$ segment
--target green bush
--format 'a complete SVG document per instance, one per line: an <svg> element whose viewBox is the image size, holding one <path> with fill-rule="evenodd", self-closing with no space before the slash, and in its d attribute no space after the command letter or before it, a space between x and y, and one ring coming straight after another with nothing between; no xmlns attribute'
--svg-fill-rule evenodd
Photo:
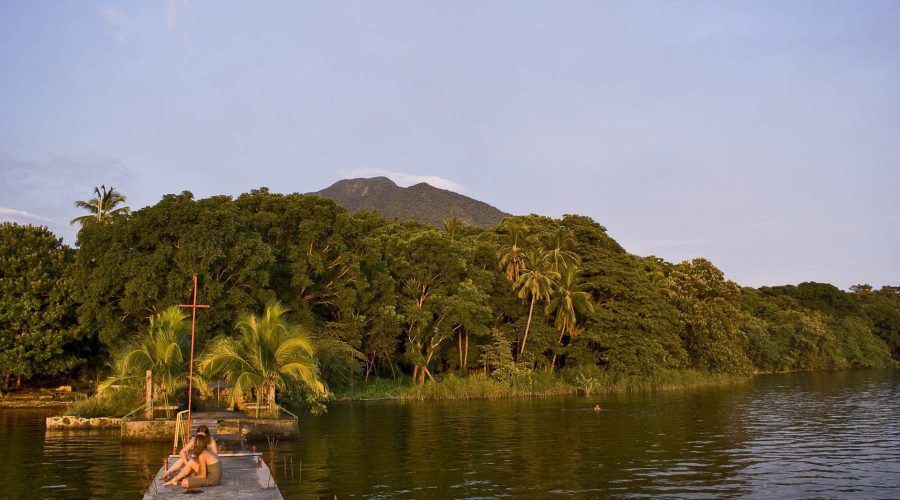
<svg viewBox="0 0 900 500"><path fill-rule="evenodd" d="M107 417L123 417L143 404L144 389L124 386L104 392L75 403L68 409L67 414L84 418Z"/></svg>
<svg viewBox="0 0 900 500"><path fill-rule="evenodd" d="M384 399L395 399L399 398L408 391L410 386L408 376L400 379L382 378L373 378L369 381L359 382L352 387L339 387L333 388L334 394L334 398L338 400L361 400Z"/></svg>
<svg viewBox="0 0 900 500"><path fill-rule="evenodd" d="M604 370L595 366L582 366L556 373L529 370L524 364L504 365L488 375L478 372L463 377L450 373L423 384L410 384L408 379L377 379L336 394L336 400L392 399L437 400L494 399L516 397L582 394L587 395L617 392L643 392L731 384L746 381L748 377L689 370L675 370L659 369L642 375L628 374Z"/></svg>

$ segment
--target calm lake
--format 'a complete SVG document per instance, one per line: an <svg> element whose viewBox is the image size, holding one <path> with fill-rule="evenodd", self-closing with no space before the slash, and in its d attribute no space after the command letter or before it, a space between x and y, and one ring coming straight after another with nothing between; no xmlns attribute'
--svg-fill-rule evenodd
<svg viewBox="0 0 900 500"><path fill-rule="evenodd" d="M286 498L459 498L544 497L601 498L609 497L754 498L899 498L900 488L900 370L763 376L741 385L650 394L487 401L403 403L382 401L333 404L325 416L301 418L301 441L277 443L273 470ZM121 445L116 432L80 433L49 433L44 430L43 419L50 411L0 409L0 498L140 498L146 483L143 475L156 470L171 444ZM595 401L603 405L600 413L592 411Z"/></svg>

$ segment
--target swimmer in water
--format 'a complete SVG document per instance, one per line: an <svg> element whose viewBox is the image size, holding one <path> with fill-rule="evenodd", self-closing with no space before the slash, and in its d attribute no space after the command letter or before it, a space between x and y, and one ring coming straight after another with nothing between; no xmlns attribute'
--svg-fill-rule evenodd
<svg viewBox="0 0 900 500"><path fill-rule="evenodd" d="M594 411L597 412L601 411L601 408L599 404L596 404L594 407Z"/></svg>

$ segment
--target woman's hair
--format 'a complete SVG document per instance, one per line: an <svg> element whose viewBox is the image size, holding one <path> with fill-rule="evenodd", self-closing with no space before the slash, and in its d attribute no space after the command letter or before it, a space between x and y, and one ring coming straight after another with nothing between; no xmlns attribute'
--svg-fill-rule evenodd
<svg viewBox="0 0 900 500"><path fill-rule="evenodd" d="M209 428L205 425L200 425L197 429L197 433L198 435L202 434L208 437L210 437L210 433Z"/></svg>
<svg viewBox="0 0 900 500"><path fill-rule="evenodd" d="M200 454L207 448L208 440L207 436L202 434L198 434L194 441L193 453L195 457L199 457Z"/></svg>

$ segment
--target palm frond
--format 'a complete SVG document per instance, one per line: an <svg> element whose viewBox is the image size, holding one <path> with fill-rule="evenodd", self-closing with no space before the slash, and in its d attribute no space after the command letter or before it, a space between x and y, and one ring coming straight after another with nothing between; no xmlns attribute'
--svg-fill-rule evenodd
<svg viewBox="0 0 900 500"><path fill-rule="evenodd" d="M288 321L286 317L287 308L275 301L267 305L262 315L246 315L235 324L239 336L234 339L223 338L215 342L201 358L201 370L206 377L222 377L232 383L233 396L244 397L252 392L274 387L290 390L304 386L321 395L325 391L314 357L314 344L304 330ZM268 398L268 394L259 396Z"/></svg>

